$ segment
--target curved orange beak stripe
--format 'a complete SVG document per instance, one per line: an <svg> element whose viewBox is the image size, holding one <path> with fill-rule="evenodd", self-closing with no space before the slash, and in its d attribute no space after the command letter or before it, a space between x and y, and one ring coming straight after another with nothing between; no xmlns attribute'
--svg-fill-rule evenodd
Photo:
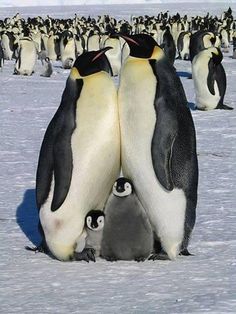
<svg viewBox="0 0 236 314"><path fill-rule="evenodd" d="M114 48L111 47L106 47L98 51L98 54L92 59L92 63L93 62L101 56L107 51Z"/></svg>

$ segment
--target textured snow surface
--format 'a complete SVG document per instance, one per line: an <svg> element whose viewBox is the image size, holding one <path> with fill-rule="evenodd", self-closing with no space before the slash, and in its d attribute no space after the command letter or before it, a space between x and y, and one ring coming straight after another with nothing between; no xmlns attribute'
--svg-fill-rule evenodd
<svg viewBox="0 0 236 314"><path fill-rule="evenodd" d="M231 59L232 51L224 56L223 64L227 74L228 86L225 98L225 104L234 107L234 111L223 111L217 110L209 112L192 111L196 128L200 174L197 219L189 249L195 256L180 257L175 261L118 262L112 263L99 259L96 263L76 262L60 262L40 253L36 254L24 249L25 244L31 246L38 243L37 222L38 218L35 202L35 175L40 145L46 128L59 104L69 70L62 69L59 62L54 62L54 72L51 78L40 77L41 66L39 61L35 73L32 77L13 76L14 61L6 61L0 76L1 95L0 108L0 235L0 313L8 314L43 313L155 313L162 314L177 313L186 314L209 313L213 314L236 313L236 192L236 60ZM46 14L70 17L75 12L94 15L102 12L102 7L81 8L42 8L22 8L22 14L33 16ZM186 78L191 71L190 62L176 60L175 65L183 83L190 106L193 107L194 101L193 81ZM158 7L152 7L136 6L129 6L128 12L126 6L114 6L109 9L116 16L129 18L130 14L155 14ZM217 15L228 6L206 5L203 14L208 10ZM192 15L199 11L199 5L190 4L182 10ZM15 14L14 9L4 9L5 16ZM175 12L176 6L174 5L168 9ZM108 12L104 6L104 13Z"/></svg>

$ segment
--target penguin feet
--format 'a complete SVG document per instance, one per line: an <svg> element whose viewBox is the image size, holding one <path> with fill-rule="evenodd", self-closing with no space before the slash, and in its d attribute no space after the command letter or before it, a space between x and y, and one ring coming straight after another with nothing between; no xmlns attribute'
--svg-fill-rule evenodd
<svg viewBox="0 0 236 314"><path fill-rule="evenodd" d="M150 260L154 260L152 261L159 260L170 260L168 256L165 252L161 251L163 252L158 253L154 253L147 259Z"/></svg>
<svg viewBox="0 0 236 314"><path fill-rule="evenodd" d="M48 253L46 248L43 244L42 242L39 246L33 247L25 246L25 249L29 251L32 251L36 253Z"/></svg>
<svg viewBox="0 0 236 314"><path fill-rule="evenodd" d="M147 257L145 256L146 257L142 256L140 256L134 259L136 262L144 262L145 261Z"/></svg>
<svg viewBox="0 0 236 314"><path fill-rule="evenodd" d="M232 110L235 108L222 104L220 105L215 109L231 110Z"/></svg>
<svg viewBox="0 0 236 314"><path fill-rule="evenodd" d="M194 256L194 254L191 254L188 250L187 248L183 249L179 254L181 256Z"/></svg>
<svg viewBox="0 0 236 314"><path fill-rule="evenodd" d="M103 258L110 262L114 262L118 260L117 259L115 256L103 256Z"/></svg>
<svg viewBox="0 0 236 314"><path fill-rule="evenodd" d="M83 260L89 263L89 261L91 261L96 262L95 255L95 250L92 248L86 248L81 252L75 252L74 255L74 259L77 261L83 261Z"/></svg>

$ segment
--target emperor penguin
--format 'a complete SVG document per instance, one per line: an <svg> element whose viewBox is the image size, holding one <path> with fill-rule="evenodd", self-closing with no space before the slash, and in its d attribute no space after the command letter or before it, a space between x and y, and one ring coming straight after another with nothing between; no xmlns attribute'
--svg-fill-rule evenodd
<svg viewBox="0 0 236 314"><path fill-rule="evenodd" d="M39 227L42 231L42 245L46 244L50 252L58 259L64 261L74 259L74 251L77 243L83 231L85 218L88 212L93 209L103 209L108 198L114 182L120 171L120 137L116 86L109 74L110 68L105 52L111 48L107 47L98 51L85 52L76 59L66 83L65 89L62 96L61 103L46 131L42 144L39 157L36 179L36 198L40 221Z"/></svg>
<svg viewBox="0 0 236 314"><path fill-rule="evenodd" d="M191 33L189 32L182 31L179 35L177 41L177 47L179 55L179 58L183 60L189 60L189 46Z"/></svg>
<svg viewBox="0 0 236 314"><path fill-rule="evenodd" d="M236 59L236 32L235 30L233 37L233 54L232 58L235 59Z"/></svg>
<svg viewBox="0 0 236 314"><path fill-rule="evenodd" d="M227 84L225 71L221 63L223 56L220 48L213 47L200 51L194 58L192 64L192 75L194 83L196 98L196 105L198 109L203 110L222 109L226 109L231 110L233 108L223 104Z"/></svg>
<svg viewBox="0 0 236 314"><path fill-rule="evenodd" d="M40 76L45 77L50 77L52 75L53 71L52 64L49 58L47 56L44 60L44 72L40 74Z"/></svg>
<svg viewBox="0 0 236 314"><path fill-rule="evenodd" d="M113 77L114 76L118 76L120 72L121 66L121 44L120 40L118 36L114 34L111 34L105 41L103 45L105 47L109 46L113 48L107 51L106 55L110 63L112 70Z"/></svg>
<svg viewBox="0 0 236 314"><path fill-rule="evenodd" d="M76 47L73 33L70 31L65 30L62 34L60 42L60 52L62 64L62 67L67 69L72 67L74 61L75 59ZM68 60L72 60L73 62L68 62Z"/></svg>
<svg viewBox="0 0 236 314"><path fill-rule="evenodd" d="M171 260L175 259L179 253L188 254L187 248L189 240L195 221L197 199L198 169L195 129L182 84L174 68L168 61L163 51L151 36L144 34L123 36L130 48L130 56L126 61L121 71L118 98L121 134L121 157L122 171L125 177L131 179L138 197L146 211L156 236L163 250ZM154 254L153 259L158 258Z"/></svg>
<svg viewBox="0 0 236 314"><path fill-rule="evenodd" d="M112 193L109 198L105 208L106 221L105 222L103 233L101 249L101 256L107 260L111 261L122 260L130 260L143 261L151 255L154 243L153 240L153 233L151 224L145 211L135 192L131 180L122 177L115 182Z"/></svg>
<svg viewBox="0 0 236 314"><path fill-rule="evenodd" d="M35 67L38 55L37 54L37 50L34 42L31 38L27 37L23 37L19 42L19 51L18 58L17 58L14 70L14 74L27 75L31 75L34 71L34 67Z"/></svg>
<svg viewBox="0 0 236 314"><path fill-rule="evenodd" d="M4 54L1 42L1 39L0 42L0 69L2 69L4 62Z"/></svg>
<svg viewBox="0 0 236 314"><path fill-rule="evenodd" d="M95 262L96 260L95 256L96 257L100 256L101 244L103 233L104 224L105 216L104 212L100 210L93 210L89 211L85 218L85 223L83 232L79 242L77 244L75 251L75 259L78 260L85 260L88 262L91 260Z"/></svg>
<svg viewBox="0 0 236 314"><path fill-rule="evenodd" d="M192 34L190 38L190 42L189 46L190 52L190 59L192 63L194 57L201 51L207 48L214 47L216 42L216 37L212 32L204 31L206 30L201 30L194 33Z"/></svg>
<svg viewBox="0 0 236 314"><path fill-rule="evenodd" d="M167 58L172 65L174 64L176 52L176 48L174 40L172 34L171 35L169 26L166 26L166 29L163 35L163 41L161 45L161 46Z"/></svg>

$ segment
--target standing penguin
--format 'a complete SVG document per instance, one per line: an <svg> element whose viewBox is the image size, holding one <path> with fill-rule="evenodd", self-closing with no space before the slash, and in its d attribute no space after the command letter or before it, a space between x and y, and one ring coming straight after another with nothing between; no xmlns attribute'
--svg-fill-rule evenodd
<svg viewBox="0 0 236 314"><path fill-rule="evenodd" d="M105 209L106 221L104 226L101 250L101 256L109 261L122 260L129 260L144 261L152 253L153 247L153 233L152 228L146 213L135 193L132 182L128 179L124 178L119 178L115 183L113 187L113 191L107 202Z"/></svg>
<svg viewBox="0 0 236 314"><path fill-rule="evenodd" d="M46 77L50 77L53 72L52 65L52 64L49 58L47 56L44 60L44 71L40 76Z"/></svg>
<svg viewBox="0 0 236 314"><path fill-rule="evenodd" d="M195 129L190 111L187 106L187 100L180 80L174 68L167 60L162 50L151 36L143 34L123 36L130 48L130 56L125 63L121 72L120 83L118 94L118 98L121 134L121 160L123 174L132 180L136 193L147 213L155 233L160 242L163 249L170 259L175 259L179 253L188 254L187 248L190 236L195 223L195 213L197 201L198 169L196 146Z"/></svg>
<svg viewBox="0 0 236 314"><path fill-rule="evenodd" d="M179 55L179 58L183 60L189 60L189 46L191 33L183 31L179 34L177 42L177 47Z"/></svg>
<svg viewBox="0 0 236 314"><path fill-rule="evenodd" d="M201 51L207 48L213 47L215 45L216 41L216 36L211 32L209 32L204 30L200 30L195 33L192 34L190 38L190 42L189 46L190 52L190 59L192 63L194 57Z"/></svg>
<svg viewBox="0 0 236 314"><path fill-rule="evenodd" d="M89 211L85 218L85 224L83 233L79 240L80 240L77 244L77 246L75 250L75 259L78 260L85 260L89 263L89 260L96 261L95 257L101 256L100 255L101 244L103 233L105 215L103 211L99 210L92 210L90 211Z"/></svg>
<svg viewBox="0 0 236 314"><path fill-rule="evenodd" d="M163 35L163 41L161 45L162 49L163 49L166 56L169 61L172 65L174 64L176 52L176 48L174 40L172 34L171 35L169 26L167 26L165 31Z"/></svg>
<svg viewBox="0 0 236 314"><path fill-rule="evenodd" d="M231 110L233 108L223 104L226 88L226 75L223 67L221 63L223 56L219 48L213 47L204 50L198 53L194 58L192 64L192 74L194 82L195 91L196 97L196 104L197 108L201 110L222 109L226 109Z"/></svg>
<svg viewBox="0 0 236 314"><path fill-rule="evenodd" d="M34 42L31 38L27 37L23 37L19 42L19 53L15 66L14 70L14 74L26 75L30 75L34 72L34 68L36 64L37 58L37 50Z"/></svg>
<svg viewBox="0 0 236 314"><path fill-rule="evenodd" d="M36 181L36 199L39 210L40 223L43 233L43 241L54 256L60 260L74 259L74 250L84 228L84 219L90 210L104 208L114 181L120 172L120 138L116 88L109 74L110 67L105 54L109 47L97 51L87 52L78 57L75 62L66 83L60 106L47 128L40 151Z"/></svg>
<svg viewBox="0 0 236 314"><path fill-rule="evenodd" d="M0 69L2 69L4 62L4 54L1 42L1 39L0 42Z"/></svg>

